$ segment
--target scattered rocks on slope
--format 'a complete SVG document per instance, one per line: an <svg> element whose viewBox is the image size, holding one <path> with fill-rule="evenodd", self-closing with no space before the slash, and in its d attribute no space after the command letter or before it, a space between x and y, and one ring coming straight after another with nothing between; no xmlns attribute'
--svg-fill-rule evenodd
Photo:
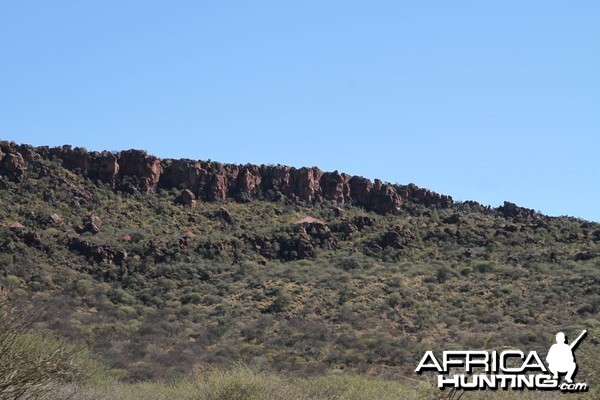
<svg viewBox="0 0 600 400"><path fill-rule="evenodd" d="M56 213L53 213L48 216L47 220L49 224L58 225L62 225L64 221L64 218L60 215Z"/></svg>
<svg viewBox="0 0 600 400"><path fill-rule="evenodd" d="M309 236L304 228L300 228L300 230L292 237L288 240L280 243L281 253L282 258L293 259L298 259L315 258L315 249L316 245L311 236Z"/></svg>
<svg viewBox="0 0 600 400"><path fill-rule="evenodd" d="M30 231L23 234L23 240L26 245L32 247L37 247L41 246L41 238L39 234L34 231Z"/></svg>
<svg viewBox="0 0 600 400"><path fill-rule="evenodd" d="M443 223L448 224L457 224L462 222L462 219L459 214L455 213L443 219Z"/></svg>
<svg viewBox="0 0 600 400"><path fill-rule="evenodd" d="M335 232L339 232L343 233L347 236L357 231L358 231L358 227L353 223L348 220L342 220L342 221L332 226L332 230Z"/></svg>
<svg viewBox="0 0 600 400"><path fill-rule="evenodd" d="M14 221L9 224L8 223L8 227L11 231L16 232L23 231L25 228L25 226L18 221Z"/></svg>
<svg viewBox="0 0 600 400"><path fill-rule="evenodd" d="M374 221L371 217L365 216L357 216L353 218L352 223L357 226L358 229L361 230L365 229L366 227L370 227L374 225Z"/></svg>
<svg viewBox="0 0 600 400"><path fill-rule="evenodd" d="M96 214L92 214L84 219L83 226L76 228L79 233L89 232L93 234L99 233L102 226L102 222L100 218Z"/></svg>
<svg viewBox="0 0 600 400"><path fill-rule="evenodd" d="M406 247L406 245L415 239L414 235L409 229L402 225L398 225L384 234L379 241L378 244L381 248L390 247L397 249L402 249Z"/></svg>
<svg viewBox="0 0 600 400"><path fill-rule="evenodd" d="M325 248L332 249L336 248L337 243L330 229L326 224L318 223L309 223L304 225L303 229L305 233L309 236L321 247ZM302 232L302 230L299 231Z"/></svg>
<svg viewBox="0 0 600 400"><path fill-rule="evenodd" d="M582 261L589 260L595 258L598 254L597 255L594 251L587 249L589 250L584 250L579 252L574 256L574 260L577 261Z"/></svg>
<svg viewBox="0 0 600 400"><path fill-rule="evenodd" d="M345 213L343 209L340 207L333 207L331 210L335 218L339 218L344 217Z"/></svg>
<svg viewBox="0 0 600 400"><path fill-rule="evenodd" d="M99 244L86 240L75 237L69 239L68 245L71 250L76 251L87 258L91 258L97 262L104 262L110 264L112 263L121 264L127 260L128 256L126 252L121 250L113 250L110 246L103 244Z"/></svg>

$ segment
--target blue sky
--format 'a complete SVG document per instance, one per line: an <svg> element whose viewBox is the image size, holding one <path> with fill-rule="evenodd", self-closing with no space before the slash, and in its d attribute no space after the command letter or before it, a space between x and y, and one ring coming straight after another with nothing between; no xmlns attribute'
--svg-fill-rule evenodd
<svg viewBox="0 0 600 400"><path fill-rule="evenodd" d="M141 148L161 157L207 159L236 163L265 163L320 167L404 184L411 182L461 200L474 200L497 207L506 199L551 215L571 215L600 222L600 1L309 1L293 2L271 1L29 1L0 1L0 139L39 145L73 144L96 150Z"/></svg>

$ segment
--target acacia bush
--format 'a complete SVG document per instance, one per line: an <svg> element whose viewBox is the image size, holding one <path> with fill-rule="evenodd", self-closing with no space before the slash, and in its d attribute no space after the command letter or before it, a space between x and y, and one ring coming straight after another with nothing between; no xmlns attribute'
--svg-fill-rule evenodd
<svg viewBox="0 0 600 400"><path fill-rule="evenodd" d="M43 337L32 330L32 326L40 314L40 308L34 310L14 306L10 301L6 290L0 290L0 399L11 400L15 399L62 398L69 392L69 384L75 383L90 375L95 368L80 347L47 337Z"/></svg>

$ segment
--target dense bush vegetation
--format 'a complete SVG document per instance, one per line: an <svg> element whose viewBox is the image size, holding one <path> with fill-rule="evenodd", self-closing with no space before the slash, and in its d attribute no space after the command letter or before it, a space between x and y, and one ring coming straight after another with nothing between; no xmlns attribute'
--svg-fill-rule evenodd
<svg viewBox="0 0 600 400"><path fill-rule="evenodd" d="M410 375L425 350L515 347L546 352L559 329L575 336L582 329L597 330L600 304L600 225L572 218L550 218L538 214L530 218L507 217L496 210L460 203L448 209L435 209L409 203L396 215L378 215L347 203L293 204L284 200L212 203L199 202L194 209L174 204L179 192L162 190L150 195L129 195L61 168L59 163L41 160L22 183L8 182L0 192L0 284L10 288L16 300L46 302L46 310L35 329L51 331L70 340L83 341L125 380L170 380L192 375L207 367L227 367L236 361L301 377L339 371L395 378ZM324 220L327 227L294 223L307 215ZM19 220L26 228L9 230L8 223ZM90 228L94 215L102 222L97 230ZM222 219L221 206L230 214L232 221ZM581 366L582 380L592 371ZM181 238L189 230L195 237ZM51 220L56 213L62 220Z"/></svg>

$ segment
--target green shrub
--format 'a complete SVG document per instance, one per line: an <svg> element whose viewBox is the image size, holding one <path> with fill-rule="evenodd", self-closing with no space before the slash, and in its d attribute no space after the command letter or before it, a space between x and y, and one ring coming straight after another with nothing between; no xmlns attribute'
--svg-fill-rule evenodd
<svg viewBox="0 0 600 400"><path fill-rule="evenodd" d="M43 336L32 331L31 326L39 314L39 310L17 308L5 297L1 297L0 305L0 399L41 398L61 398L68 390L68 385L79 382L91 376L97 368L81 347L58 340L47 335Z"/></svg>

